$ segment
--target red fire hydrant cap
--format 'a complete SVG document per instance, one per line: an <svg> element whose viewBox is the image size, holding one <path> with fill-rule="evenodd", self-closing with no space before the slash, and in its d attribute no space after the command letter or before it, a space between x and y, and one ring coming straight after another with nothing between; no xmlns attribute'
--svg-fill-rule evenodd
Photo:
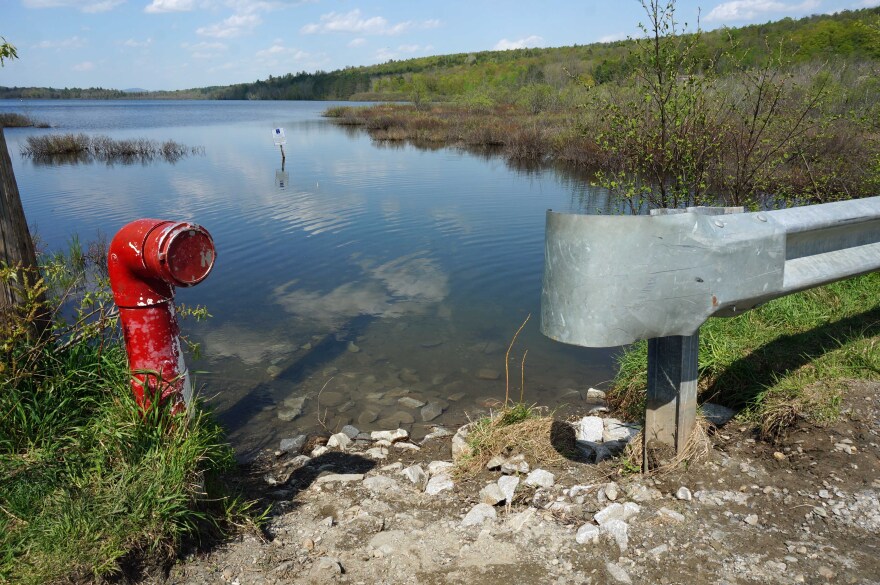
<svg viewBox="0 0 880 585"><path fill-rule="evenodd" d="M169 282L177 286L187 287L197 284L206 278L214 265L215 257L215 249L213 240L209 233L201 226L185 222L164 226L165 231L158 240L158 256L159 264L156 268L164 274ZM147 254L146 259L149 264L151 255Z"/></svg>

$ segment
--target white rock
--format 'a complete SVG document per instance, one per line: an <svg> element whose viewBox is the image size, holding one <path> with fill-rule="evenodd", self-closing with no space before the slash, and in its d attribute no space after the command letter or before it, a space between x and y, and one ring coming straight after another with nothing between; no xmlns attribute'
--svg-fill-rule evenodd
<svg viewBox="0 0 880 585"><path fill-rule="evenodd" d="M419 487L425 486L428 480L428 475L420 465L416 464L404 469L401 473L412 483Z"/></svg>
<svg viewBox="0 0 880 585"><path fill-rule="evenodd" d="M463 457L472 455L473 451L471 447L467 442L467 437L469 432L470 424L466 424L458 429L452 439L451 444L451 452L453 461L457 461Z"/></svg>
<svg viewBox="0 0 880 585"><path fill-rule="evenodd" d="M388 449L384 447L375 447L365 451L364 454L368 457L379 460L386 459L388 455Z"/></svg>
<svg viewBox="0 0 880 585"><path fill-rule="evenodd" d="M596 542L600 534L600 530L598 526L591 524L585 524L579 528L576 534L576 542L579 544L586 544L590 542Z"/></svg>
<svg viewBox="0 0 880 585"><path fill-rule="evenodd" d="M285 453L292 452L298 453L302 448L307 440L307 436L303 434L293 438L281 439L279 450Z"/></svg>
<svg viewBox="0 0 880 585"><path fill-rule="evenodd" d="M344 433L340 432L331 436L328 441L327 446L329 448L338 448L344 451L348 446L351 442L351 438Z"/></svg>
<svg viewBox="0 0 880 585"><path fill-rule="evenodd" d="M480 490L479 495L480 502L493 506L505 501L506 497L500 488L497 483L490 483Z"/></svg>
<svg viewBox="0 0 880 585"><path fill-rule="evenodd" d="M435 401L431 401L419 411L423 421L431 421L443 414L444 410L443 405L440 403Z"/></svg>
<svg viewBox="0 0 880 585"><path fill-rule="evenodd" d="M490 458L485 467L490 470L499 470L506 461L506 458L499 455L497 455Z"/></svg>
<svg viewBox="0 0 880 585"><path fill-rule="evenodd" d="M509 515L507 520L508 524L512 530L518 532L529 522L533 519L537 512L536 508L530 507L521 512Z"/></svg>
<svg viewBox="0 0 880 585"><path fill-rule="evenodd" d="M524 455L520 454L509 458L502 464L501 469L502 473L510 475L520 473L528 473L530 469Z"/></svg>
<svg viewBox="0 0 880 585"><path fill-rule="evenodd" d="M515 476L508 476L510 475L500 477L497 482L498 485L505 497L506 503L512 503L515 491L520 481L519 477Z"/></svg>
<svg viewBox="0 0 880 585"><path fill-rule="evenodd" d="M398 482L389 477L381 475L366 477L363 481L364 487L374 492L383 492L396 491L400 489Z"/></svg>
<svg viewBox="0 0 880 585"><path fill-rule="evenodd" d="M551 472L541 469L535 469L529 473L524 482L527 485L548 488L552 487L555 483L555 476Z"/></svg>
<svg viewBox="0 0 880 585"><path fill-rule="evenodd" d="M408 439L409 435L406 430L399 428L393 431L375 431L371 432L371 438L375 441L386 440L392 443L396 442L396 441Z"/></svg>
<svg viewBox="0 0 880 585"><path fill-rule="evenodd" d="M403 470L403 464L399 461L394 463L383 466L380 469L380 471L385 472L395 472Z"/></svg>
<svg viewBox="0 0 880 585"><path fill-rule="evenodd" d="M657 511L657 515L663 518L668 519L674 522L685 522L685 516L680 513L670 509L663 507Z"/></svg>
<svg viewBox="0 0 880 585"><path fill-rule="evenodd" d="M601 526L613 520L620 520L625 522L636 515L640 510L640 506L632 502L627 502L624 504L614 502L605 507L594 515L594 520Z"/></svg>
<svg viewBox="0 0 880 585"><path fill-rule="evenodd" d="M607 499L611 501L615 501L618 497L619 493L618 487L616 483L610 483L605 485L602 489L602 491Z"/></svg>
<svg viewBox="0 0 880 585"><path fill-rule="evenodd" d="M327 582L333 579L334 576L343 574L344 570L338 558L328 557L321 557L314 562L310 570L310 576L313 582Z"/></svg>
<svg viewBox="0 0 880 585"><path fill-rule="evenodd" d="M682 486L676 491L675 497L679 500L688 501L692 501L692 494L690 490L686 487Z"/></svg>
<svg viewBox="0 0 880 585"><path fill-rule="evenodd" d="M399 449L413 451L420 451L421 447L412 443L402 441L393 444L393 447Z"/></svg>
<svg viewBox="0 0 880 585"><path fill-rule="evenodd" d="M596 443L603 441L604 426L602 417L592 416L583 417L577 424L576 429L576 439Z"/></svg>
<svg viewBox="0 0 880 585"><path fill-rule="evenodd" d="M498 518L494 507L484 503L481 503L474 506L465 516L462 521L462 526L471 526L481 524L487 520Z"/></svg>
<svg viewBox="0 0 880 585"><path fill-rule="evenodd" d="M444 461L432 461L428 463L428 473L431 475L435 475L448 472L455 466L452 462Z"/></svg>
<svg viewBox="0 0 880 585"><path fill-rule="evenodd" d="M398 403L403 406L409 408L420 408L424 406L425 402L418 400L408 396L405 396L398 399Z"/></svg>
<svg viewBox="0 0 880 585"><path fill-rule="evenodd" d="M626 585L631 585L632 581L626 570L618 564L611 562L606 562L606 569L614 581Z"/></svg>
<svg viewBox="0 0 880 585"><path fill-rule="evenodd" d="M629 442L639 433L640 429L638 426L624 423L617 419L611 418L604 419L604 426L602 438L603 442L618 441Z"/></svg>
<svg viewBox="0 0 880 585"><path fill-rule="evenodd" d="M311 457L314 458L318 457L328 452L329 450L326 446L320 445L316 447L315 447L311 453Z"/></svg>
<svg viewBox="0 0 880 585"><path fill-rule="evenodd" d="M354 440L360 432L357 428L351 425L345 425L341 430L342 434L343 433L351 439Z"/></svg>
<svg viewBox="0 0 880 585"><path fill-rule="evenodd" d="M452 435L453 433L441 426L433 427L432 431L423 438L421 442L423 444L428 441L434 439L440 438L444 438Z"/></svg>
<svg viewBox="0 0 880 585"><path fill-rule="evenodd" d="M454 488L454 483L451 477L443 472L438 474L434 475L428 480L425 491L428 495L436 495L445 490L450 490Z"/></svg>
<svg viewBox="0 0 880 585"><path fill-rule="evenodd" d="M666 553L669 549L669 545L664 543L660 545L649 550L648 554L656 557Z"/></svg>
<svg viewBox="0 0 880 585"><path fill-rule="evenodd" d="M612 519L601 526L601 531L609 535L614 539L622 553L627 551L628 545L628 524L622 520Z"/></svg>
<svg viewBox="0 0 880 585"><path fill-rule="evenodd" d="M586 400L593 402L600 402L606 399L606 392L591 387L587 389L586 396Z"/></svg>

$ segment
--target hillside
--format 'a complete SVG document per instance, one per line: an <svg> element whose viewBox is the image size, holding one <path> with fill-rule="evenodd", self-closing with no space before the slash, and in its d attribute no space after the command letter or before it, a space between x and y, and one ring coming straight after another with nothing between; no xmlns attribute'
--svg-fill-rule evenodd
<svg viewBox="0 0 880 585"><path fill-rule="evenodd" d="M330 72L293 73L249 83L166 92L128 92L98 88L83 89L25 88L0 87L0 98L181 99L331 100L447 100L475 94L491 94L495 100L504 100L524 86L545 86L558 91L572 85L574 76L592 85L622 80L632 69L632 40L622 41L565 47L463 53L386 62L378 65L347 68ZM723 74L733 59L755 66L766 60L771 51L781 47L794 65L822 59L855 62L880 60L880 11L879 7L826 15L815 15L797 20L788 18L775 22L730 29L720 29L703 33L700 46L706 66Z"/></svg>

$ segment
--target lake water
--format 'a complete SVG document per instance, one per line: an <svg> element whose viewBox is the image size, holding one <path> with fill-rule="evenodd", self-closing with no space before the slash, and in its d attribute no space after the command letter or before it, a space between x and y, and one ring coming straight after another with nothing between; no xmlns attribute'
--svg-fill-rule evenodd
<svg viewBox="0 0 880 585"><path fill-rule="evenodd" d="M196 288L178 290L177 302L206 305L213 316L207 323L183 322L184 333L202 343L202 360L188 360L200 393L212 404L241 455L277 445L278 439L325 426L332 430L350 422L363 430L403 426L419 437L437 423L453 428L505 396L505 351L519 325L532 314L510 355L510 392L519 399L525 349L525 400L552 408L578 404L587 387L600 386L613 376L612 350L577 348L550 341L538 332L545 211L592 212L607 200L582 177L549 169L524 171L513 168L497 157L476 155L449 148L424 150L408 145L375 143L362 131L337 127L320 115L331 103L304 102L0 101L0 111L26 113L54 128L5 130L27 218L49 249L62 248L74 232L85 242L101 231L109 238L125 223L143 217L193 221L207 227L217 244L217 262L213 273ZM26 136L58 131L103 134L116 138L140 137L204 147L204 153L172 163L40 165L18 154ZM285 166L270 131L277 126L286 129ZM404 396L432 405L424 411Z"/></svg>

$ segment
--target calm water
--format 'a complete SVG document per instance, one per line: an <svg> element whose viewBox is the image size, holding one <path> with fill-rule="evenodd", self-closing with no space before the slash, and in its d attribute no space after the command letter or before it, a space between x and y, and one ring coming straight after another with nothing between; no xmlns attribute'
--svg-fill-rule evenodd
<svg viewBox="0 0 880 585"><path fill-rule="evenodd" d="M194 221L208 228L215 240L219 256L214 272L198 287L178 291L178 302L207 305L213 317L207 324L183 323L184 332L203 344L203 359L188 362L202 394L209 397L240 453L277 444L278 439L325 425L332 428L351 422L363 430L404 426L419 436L435 423L454 426L505 395L504 362L507 344L526 315L533 314L511 354L511 392L519 397L520 365L525 349L525 400L552 407L578 402L576 391L601 384L612 377L610 351L570 347L546 339L538 332L545 210L587 212L602 204L604 194L592 190L583 179L549 170L527 172L511 168L500 158L476 156L453 149L421 150L411 146L376 144L364 133L334 126L319 116L331 104L307 102L116 102L0 101L0 111L27 113L55 128L5 130L28 220L50 249L62 248L73 232L86 242L101 231L111 237L124 223L142 217ZM205 153L171 163L39 165L18 155L20 146L28 135L61 131L100 133L116 138L143 137L205 147ZM444 410L428 423L420 410L397 402L405 394ZM284 126L288 139L284 169L270 130ZM290 420L301 397L306 398L300 415Z"/></svg>

